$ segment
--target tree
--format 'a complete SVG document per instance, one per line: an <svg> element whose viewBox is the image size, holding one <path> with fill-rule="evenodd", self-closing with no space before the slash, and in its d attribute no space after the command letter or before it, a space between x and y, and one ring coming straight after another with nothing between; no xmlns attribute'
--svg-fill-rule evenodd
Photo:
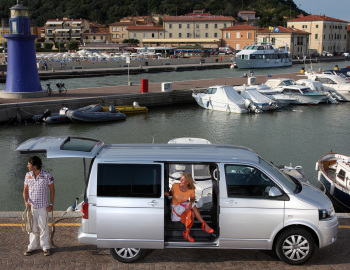
<svg viewBox="0 0 350 270"><path fill-rule="evenodd" d="M53 44L54 43L49 43L45 42L44 45L45 50L52 50Z"/></svg>
<svg viewBox="0 0 350 270"><path fill-rule="evenodd" d="M40 42L36 42L35 44L35 48L36 50L41 49L41 43Z"/></svg>
<svg viewBox="0 0 350 270"><path fill-rule="evenodd" d="M78 50L79 46L79 42L74 40L71 41L66 44L67 49L70 50Z"/></svg>

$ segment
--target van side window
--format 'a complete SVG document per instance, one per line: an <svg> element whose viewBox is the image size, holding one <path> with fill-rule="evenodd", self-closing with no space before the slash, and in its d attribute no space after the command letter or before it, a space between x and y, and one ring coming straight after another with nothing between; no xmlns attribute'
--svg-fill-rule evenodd
<svg viewBox="0 0 350 270"><path fill-rule="evenodd" d="M161 166L158 164L98 164L97 183L97 196L108 197L132 197L155 198L161 198Z"/></svg>
<svg viewBox="0 0 350 270"><path fill-rule="evenodd" d="M271 187L275 186L274 182L267 177L264 173L254 167L241 165L225 165L225 172L227 189L228 197L251 198L268 198L268 192Z"/></svg>

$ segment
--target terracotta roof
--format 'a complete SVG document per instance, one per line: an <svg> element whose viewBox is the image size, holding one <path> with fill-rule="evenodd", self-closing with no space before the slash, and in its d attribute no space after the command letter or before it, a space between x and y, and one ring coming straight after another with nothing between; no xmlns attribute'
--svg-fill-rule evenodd
<svg viewBox="0 0 350 270"><path fill-rule="evenodd" d="M310 34L309 32L305 32L305 31L289 27L278 26L273 28L278 28L280 32L277 33L290 33L306 34ZM271 30L267 28L259 28L258 31L258 33L276 33Z"/></svg>
<svg viewBox="0 0 350 270"><path fill-rule="evenodd" d="M200 14L202 15L185 16L187 15L181 16L165 16L163 17L163 21L236 21L232 16L228 16L212 15L209 16Z"/></svg>
<svg viewBox="0 0 350 270"><path fill-rule="evenodd" d="M126 26L133 25L136 23L132 22L116 22L108 25L111 26Z"/></svg>
<svg viewBox="0 0 350 270"><path fill-rule="evenodd" d="M161 26L145 25L132 25L128 27L127 28L128 32L130 30L163 30L163 27Z"/></svg>
<svg viewBox="0 0 350 270"><path fill-rule="evenodd" d="M59 22L63 21L61 22L72 21L76 21L81 22L86 20L84 19L71 19L66 18L62 19L48 19L47 22Z"/></svg>
<svg viewBox="0 0 350 270"><path fill-rule="evenodd" d="M255 30L259 28L249 25L234 25L236 26L227 27L220 30Z"/></svg>
<svg viewBox="0 0 350 270"><path fill-rule="evenodd" d="M342 22L346 23L346 21L341 20L325 16L326 15L320 16L322 15L308 15L306 16L297 18L289 20L287 21L290 22L294 22L311 21L329 21Z"/></svg>
<svg viewBox="0 0 350 270"><path fill-rule="evenodd" d="M237 13L250 13L248 14L253 13L257 13L255 11L247 10L242 10Z"/></svg>

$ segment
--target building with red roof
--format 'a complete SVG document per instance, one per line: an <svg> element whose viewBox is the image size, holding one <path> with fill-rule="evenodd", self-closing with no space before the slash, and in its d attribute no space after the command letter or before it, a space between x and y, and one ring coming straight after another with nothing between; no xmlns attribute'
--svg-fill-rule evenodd
<svg viewBox="0 0 350 270"><path fill-rule="evenodd" d="M290 53L291 57L299 57L303 56L303 52L308 51L308 42L310 33L298 29L294 29L280 26L271 28L259 28L254 26L246 25L237 25L235 26L229 27L222 29L223 35L223 46L229 46L231 50L239 50L243 49L247 45L249 45L260 42L271 43L276 47L283 49L287 46Z"/></svg>
<svg viewBox="0 0 350 270"><path fill-rule="evenodd" d="M297 18L293 19L287 21L287 26L293 28L302 30L311 33L309 41L309 47L311 50L315 50L320 54L324 51L335 53L343 52L346 50L348 35L347 30L348 22L323 15L309 15L305 16L301 16Z"/></svg>

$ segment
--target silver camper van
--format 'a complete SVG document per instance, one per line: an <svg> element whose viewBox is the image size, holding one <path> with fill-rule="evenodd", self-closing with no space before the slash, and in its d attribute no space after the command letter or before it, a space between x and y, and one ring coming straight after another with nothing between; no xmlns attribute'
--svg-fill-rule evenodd
<svg viewBox="0 0 350 270"><path fill-rule="evenodd" d="M100 248L109 248L114 258L122 262L133 262L145 256L148 250L170 248L245 249L274 250L280 259L289 264L301 264L310 259L316 249L331 245L337 239L338 223L332 203L320 190L308 184L303 183L285 174L248 148L238 146L205 144L114 144L106 145L100 140L67 136L69 137L41 137L27 140L16 149L22 153L45 152L49 158L77 157L91 160L86 177L86 190L82 209L83 213L78 239L80 243L94 245ZM184 241L182 234L184 228L181 222L172 222L170 218L170 200L164 194L174 182L179 180L183 172L191 172L196 182L196 204L203 218L214 230L214 234L208 234L202 231L199 223L194 225L190 232L195 242Z"/></svg>

